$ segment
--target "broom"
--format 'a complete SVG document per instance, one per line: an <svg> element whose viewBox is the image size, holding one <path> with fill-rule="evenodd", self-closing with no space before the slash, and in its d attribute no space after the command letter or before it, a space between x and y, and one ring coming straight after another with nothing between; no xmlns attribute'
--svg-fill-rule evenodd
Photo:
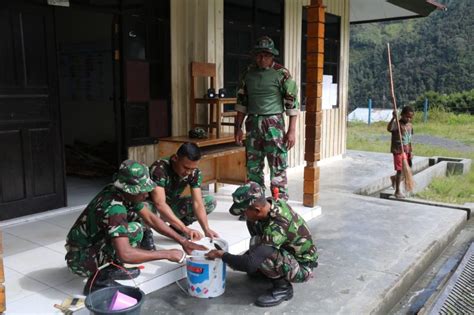
<svg viewBox="0 0 474 315"><path fill-rule="evenodd" d="M406 154L404 150L400 125L399 119L396 113L395 117L398 129L400 139L402 154L402 173L404 178L404 182L405 190L412 193L414 186L413 176L411 170L411 169L408 163ZM391 56L390 49L390 45L391 44L387 43L387 52L388 56L389 72L391 92L395 114L397 111L397 107L395 95L394 91L394 87L392 73Z"/></svg>

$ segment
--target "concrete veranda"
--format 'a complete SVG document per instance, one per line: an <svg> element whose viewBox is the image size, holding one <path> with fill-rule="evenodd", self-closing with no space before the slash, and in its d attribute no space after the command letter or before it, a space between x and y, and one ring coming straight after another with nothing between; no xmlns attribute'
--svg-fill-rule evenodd
<svg viewBox="0 0 474 315"><path fill-rule="evenodd" d="M207 300L189 297L174 283L160 290L148 294L142 307L142 314L195 314L199 313L218 314L308 313L313 314L350 314L387 313L465 224L466 216L463 211L430 206L403 203L354 194L375 182L389 184L389 177L392 173L392 160L390 154L384 154L350 151L343 159L327 161L321 164L321 198L318 205L322 207L322 215L308 222L320 254L319 266L308 283L294 285L295 295L293 299L274 308L262 309L253 305L253 300L271 284L250 279L244 274L228 270L225 293L219 297ZM51 304L58 303L69 294L75 294L83 285L83 280L69 273L65 267L63 246L65 234L79 212L75 210L49 218L27 218L23 223L12 226L1 224L4 235L7 305L7 314L30 313L58 313ZM289 170L290 194L292 200L302 201L303 167ZM226 216L225 209L216 214L215 220L225 221L245 234L244 225L235 218ZM222 198L222 208L228 207L229 195L235 187L226 185L219 193ZM154 273L159 268L169 268L170 263L160 263L150 267L146 267L144 271ZM183 275L175 266L169 274L175 273ZM144 281L144 291L151 292L147 286ZM11 298L13 293L17 293L15 300Z"/></svg>
<svg viewBox="0 0 474 315"><path fill-rule="evenodd" d="M343 159L325 162L321 166L321 197L318 204L322 207L322 215L308 222L319 250L319 267L315 269L314 278L307 283L294 285L294 298L275 307L266 309L257 307L252 303L271 284L248 278L245 274L231 271L227 273L226 290L222 296L208 300L197 299L186 295L174 284L148 295L142 308L144 314L280 314L284 313L303 314L387 314L421 274L441 252L464 225L466 221L466 212L445 208L404 203L353 194L374 183L382 181L389 187L389 177L392 173L392 156L388 154L349 151ZM301 167L290 170L290 198L302 201L303 171ZM414 162L421 161L423 157L418 157Z"/></svg>

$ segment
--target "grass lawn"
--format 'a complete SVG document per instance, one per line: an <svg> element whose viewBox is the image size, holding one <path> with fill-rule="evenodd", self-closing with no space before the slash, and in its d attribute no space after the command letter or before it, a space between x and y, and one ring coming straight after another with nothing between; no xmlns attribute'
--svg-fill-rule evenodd
<svg viewBox="0 0 474 315"><path fill-rule="evenodd" d="M457 115L450 113L435 111L429 113L429 118L427 123L423 123L422 117L422 113L416 113L414 123L415 139L417 135L429 135L458 141L470 146L474 147L474 115ZM445 178L435 179L427 189L417 195L418 198L443 202L461 204L469 202L474 202L474 164L469 173L463 176L452 176ZM386 130L387 122L378 122L369 126L363 123L348 123L348 130L347 149L356 150L390 153L390 134ZM457 157L468 158L474 161L474 152L460 152L436 146L416 144L414 147L414 155L427 157L434 156ZM380 139L385 136L387 140Z"/></svg>

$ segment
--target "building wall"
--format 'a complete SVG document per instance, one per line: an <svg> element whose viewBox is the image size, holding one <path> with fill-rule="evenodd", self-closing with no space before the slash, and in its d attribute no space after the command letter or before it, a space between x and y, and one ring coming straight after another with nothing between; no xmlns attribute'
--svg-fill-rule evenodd
<svg viewBox="0 0 474 315"><path fill-rule="evenodd" d="M223 15L224 0L172 0L171 5L172 93L172 132L173 136L186 134L190 127L189 114L189 90L191 86L190 82L189 65L191 61L208 62L216 63L218 75L218 81L217 86L223 86ZM326 12L341 16L342 25L340 78L339 101L339 108L323 111L323 125L321 155L322 159L338 156L345 153L346 141L346 120L348 75L349 31L349 0L325 0ZM286 0L285 5L285 66L290 70L296 81L300 83L301 71L300 59L301 53L301 31L302 7L309 4L311 0ZM299 117L297 128L298 139L295 148L290 151L289 161L291 166L296 166L304 163L304 127L305 113L301 112Z"/></svg>
<svg viewBox="0 0 474 315"><path fill-rule="evenodd" d="M340 100L338 109L333 109L323 110L322 127L321 160L342 155L346 152L346 141L347 137L346 133L348 100L349 60L349 19L350 7L349 0L325 0L326 12L336 15L341 16L341 44L340 67L340 83L338 99Z"/></svg>

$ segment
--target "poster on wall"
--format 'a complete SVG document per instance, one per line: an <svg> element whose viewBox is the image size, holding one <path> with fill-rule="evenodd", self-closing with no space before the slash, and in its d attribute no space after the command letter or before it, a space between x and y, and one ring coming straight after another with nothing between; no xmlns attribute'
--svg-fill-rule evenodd
<svg viewBox="0 0 474 315"><path fill-rule="evenodd" d="M338 85L337 83L333 83L333 76L331 75L323 75L323 79L322 100L322 109L331 109L338 104Z"/></svg>
<svg viewBox="0 0 474 315"><path fill-rule="evenodd" d="M68 101L107 101L111 94L111 87L108 78L112 72L111 51L109 47L104 47L103 43L81 43L77 44L72 44L62 45L59 55L60 59L61 99Z"/></svg>
<svg viewBox="0 0 474 315"><path fill-rule="evenodd" d="M69 7L70 5L69 0L47 0L47 4L49 5L58 6Z"/></svg>

